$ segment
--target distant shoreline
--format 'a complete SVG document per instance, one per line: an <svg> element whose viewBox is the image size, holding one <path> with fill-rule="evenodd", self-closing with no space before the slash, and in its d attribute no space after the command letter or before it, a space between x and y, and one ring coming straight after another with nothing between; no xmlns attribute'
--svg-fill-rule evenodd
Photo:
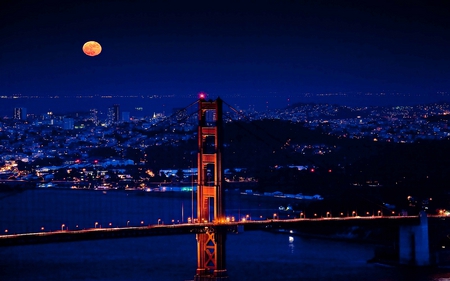
<svg viewBox="0 0 450 281"><path fill-rule="evenodd" d="M44 114L49 111L59 114L77 111L88 111L94 108L102 112L106 112L107 108L115 104L119 104L122 111L128 111L133 116L150 116L156 113L172 114L174 109L186 107L197 100L196 95L185 95L181 96L169 95L146 95L112 96L105 95L91 96L60 96L56 95L43 97L20 95L0 96L0 117L12 116L14 107L26 107L29 114ZM446 93L429 95L423 95L371 93L326 93L322 94L305 94L291 95L271 94L256 96L221 96L226 103L240 110L251 110L262 111L286 108L297 103L327 103L348 106L407 106L450 101L450 95ZM215 100L215 97L208 97Z"/></svg>

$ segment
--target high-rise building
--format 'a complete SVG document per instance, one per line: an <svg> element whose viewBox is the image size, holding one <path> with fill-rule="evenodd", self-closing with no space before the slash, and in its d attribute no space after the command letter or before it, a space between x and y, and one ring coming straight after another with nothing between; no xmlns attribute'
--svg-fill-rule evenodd
<svg viewBox="0 0 450 281"><path fill-rule="evenodd" d="M118 104L114 104L113 106L108 109L108 121L111 123L115 123L119 121L119 106Z"/></svg>
<svg viewBox="0 0 450 281"><path fill-rule="evenodd" d="M21 120L25 120L27 116L27 112L26 108L14 108L13 118L16 119Z"/></svg>
<svg viewBox="0 0 450 281"><path fill-rule="evenodd" d="M130 122L130 112L124 112L126 111L122 112L122 121L126 122Z"/></svg>
<svg viewBox="0 0 450 281"><path fill-rule="evenodd" d="M97 125L98 123L98 113L97 109L90 109L90 118L92 122Z"/></svg>
<svg viewBox="0 0 450 281"><path fill-rule="evenodd" d="M114 104L113 106L114 110L114 121L117 122L118 122L120 117L119 110L119 106L118 104Z"/></svg>
<svg viewBox="0 0 450 281"><path fill-rule="evenodd" d="M63 121L63 129L68 130L73 130L74 128L74 119L72 118L64 118Z"/></svg>

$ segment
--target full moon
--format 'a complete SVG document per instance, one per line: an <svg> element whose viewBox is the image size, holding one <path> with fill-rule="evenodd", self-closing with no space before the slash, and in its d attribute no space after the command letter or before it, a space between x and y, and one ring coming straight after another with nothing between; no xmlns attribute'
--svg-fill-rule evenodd
<svg viewBox="0 0 450 281"><path fill-rule="evenodd" d="M88 41L83 45L82 49L85 54L89 56L96 56L100 54L102 50L102 48L100 44L98 42L94 41Z"/></svg>

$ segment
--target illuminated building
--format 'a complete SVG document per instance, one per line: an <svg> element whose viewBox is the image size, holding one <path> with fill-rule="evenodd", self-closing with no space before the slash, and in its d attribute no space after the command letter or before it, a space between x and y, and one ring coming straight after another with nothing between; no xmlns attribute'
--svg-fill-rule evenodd
<svg viewBox="0 0 450 281"><path fill-rule="evenodd" d="M119 121L119 106L118 104L114 104L112 107L108 108L108 119L109 123L115 123Z"/></svg>
<svg viewBox="0 0 450 281"><path fill-rule="evenodd" d="M90 119L95 123L93 124L98 124L98 113L97 109L90 109Z"/></svg>
<svg viewBox="0 0 450 281"><path fill-rule="evenodd" d="M68 130L73 130L74 128L74 119L72 118L64 118L63 121L63 129Z"/></svg>
<svg viewBox="0 0 450 281"><path fill-rule="evenodd" d="M25 120L27 116L27 112L26 108L14 108L14 111L13 118L19 120Z"/></svg>

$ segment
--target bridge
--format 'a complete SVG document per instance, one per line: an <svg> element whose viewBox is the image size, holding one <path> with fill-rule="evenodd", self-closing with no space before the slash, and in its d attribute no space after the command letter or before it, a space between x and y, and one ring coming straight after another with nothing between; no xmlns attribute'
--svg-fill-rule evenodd
<svg viewBox="0 0 450 281"><path fill-rule="evenodd" d="M167 193L152 201L162 211L173 210L172 214L166 216L143 213L146 219L140 218L133 208L143 209L150 208L140 199L153 196L145 193L97 190L94 195L91 190L78 191L79 201L73 202L74 190L26 190L15 195L25 197L22 207L32 209L28 218L35 225L27 227L5 228L0 237L0 246L10 246L32 244L102 239L162 235L195 234L197 239L197 267L194 278L197 281L222 280L228 279L225 254L226 250L225 242L227 233L257 230L301 232L302 229L312 228L317 229L372 225L387 227L395 227L399 229L400 263L428 266L431 261L428 222L445 220L445 216L402 216L382 215L379 210L359 217L353 210L348 217L341 214L333 216L328 212L322 217L307 217L302 213L292 213L281 219L278 211L274 208L251 209L251 205L227 207L226 197L232 192L225 190L224 185L222 158L223 145L222 140L222 103L220 99L210 102L201 97L198 103L198 118L197 191L191 186L191 191L183 194ZM64 221L54 224L53 219L54 213L42 220L34 220L32 211L46 209L50 205L57 208L55 213L63 213ZM123 215L123 211L117 209L117 205L107 207L104 202L106 197L116 203L121 201L125 197L131 197L131 194L136 194L126 208L133 209L132 214ZM80 223L72 217L72 213L83 213L84 210L95 213ZM50 197L50 192L59 194L55 201L46 204L46 198ZM16 221L12 224L16 226L29 221ZM13 206L10 211L14 212L20 206ZM63 206L70 207L66 211Z"/></svg>
<svg viewBox="0 0 450 281"><path fill-rule="evenodd" d="M48 243L81 241L85 240L108 239L147 236L168 235L193 234L203 233L220 228L228 232L240 232L256 230L272 230L277 231L289 229L300 229L303 227L311 227L318 228L331 224L335 227L344 227L348 226L377 224L387 226L410 225L419 225L419 216L387 217L377 216L379 217L312 218L272 219L266 220L212 223L183 223L167 225L153 225L133 227L117 227L93 228L77 230L69 230L65 229L54 231L30 233L23 233L7 235L0 235L0 247L5 246L11 246ZM433 216L429 218L437 219L442 218L438 216Z"/></svg>

